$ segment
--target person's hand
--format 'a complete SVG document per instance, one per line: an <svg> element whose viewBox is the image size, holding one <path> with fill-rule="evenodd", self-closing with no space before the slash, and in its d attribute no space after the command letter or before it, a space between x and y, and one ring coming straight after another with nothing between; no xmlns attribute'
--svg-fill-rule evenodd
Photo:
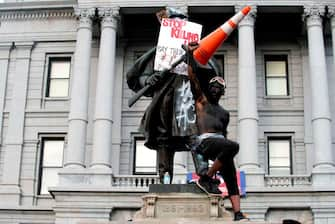
<svg viewBox="0 0 335 224"><path fill-rule="evenodd" d="M146 79L145 83L148 85L151 85L152 86L157 84L161 79L160 73L158 72L156 72L154 73Z"/></svg>
<svg viewBox="0 0 335 224"><path fill-rule="evenodd" d="M182 47L186 52L186 59L185 63L189 65L190 67L191 65L192 70L195 71L197 66L197 63L194 58L193 55L194 50L196 50L199 46L200 45L196 42L191 42L187 45L183 45Z"/></svg>
<svg viewBox="0 0 335 224"><path fill-rule="evenodd" d="M191 42L186 46L188 46L188 50L192 52L199 47L199 43L197 42Z"/></svg>

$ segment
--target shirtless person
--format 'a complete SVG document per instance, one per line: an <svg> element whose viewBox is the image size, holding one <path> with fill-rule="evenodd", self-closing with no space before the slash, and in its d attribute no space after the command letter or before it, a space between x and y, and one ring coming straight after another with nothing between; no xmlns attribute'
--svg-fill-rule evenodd
<svg viewBox="0 0 335 224"><path fill-rule="evenodd" d="M193 59L193 52L198 46L193 44L189 46L188 57L188 73L191 84L191 88L195 99L195 103L197 119L197 126L199 134L200 143L196 149L197 153L202 154L205 159L210 159L214 161L213 166L198 180L197 185L208 194L218 194L217 183L211 178L219 171L223 177L227 187L229 196L234 213L234 221L248 220L240 210L240 198L236 175L236 171L234 163L234 156L238 153L239 147L238 143L227 139L227 128L229 121L229 112L219 105L219 98L224 94L225 88L225 83L222 77L216 76L205 83L205 78L199 69L199 64Z"/></svg>

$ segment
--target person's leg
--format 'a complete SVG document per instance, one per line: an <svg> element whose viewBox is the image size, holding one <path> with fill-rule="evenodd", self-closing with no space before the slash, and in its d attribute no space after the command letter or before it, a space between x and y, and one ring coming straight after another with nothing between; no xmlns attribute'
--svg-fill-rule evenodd
<svg viewBox="0 0 335 224"><path fill-rule="evenodd" d="M234 212L235 213L240 211L240 195L233 195L229 196L229 198L230 202L231 200L232 208Z"/></svg>
<svg viewBox="0 0 335 224"><path fill-rule="evenodd" d="M228 158L232 158L236 155L239 150L239 146L236 142L229 140L225 138L213 138L209 147L208 153L210 158L215 158L214 162L211 168L210 167L207 173L211 178L213 176L221 169L223 165L222 161L228 159Z"/></svg>
<svg viewBox="0 0 335 224"><path fill-rule="evenodd" d="M196 165L197 174L198 174L200 178L199 179L196 183L198 186L200 188L208 194L213 195L221 195L222 193L218 188L218 183L217 181L212 179L212 178L213 177L208 175L208 157L209 159L211 154L210 152L212 145L213 145L211 140L206 139L205 141L201 142L201 144L197 148L195 153L199 153L203 158L201 159L207 162L203 163L202 164L202 165L206 164L206 167L201 167Z"/></svg>
<svg viewBox="0 0 335 224"><path fill-rule="evenodd" d="M227 187L230 201L232 205L232 207L234 214L234 219L235 221L244 220L249 220L245 216L241 211L240 204L240 198L236 174L236 169L234 163L233 157L231 158L226 159L228 160L223 161L223 165L220 171L221 175L222 175Z"/></svg>
<svg viewBox="0 0 335 224"><path fill-rule="evenodd" d="M208 170L207 175L211 177L215 175L217 172L218 171L221 169L222 165L223 165L221 161L217 159L215 159L214 163L212 165Z"/></svg>
<svg viewBox="0 0 335 224"><path fill-rule="evenodd" d="M191 150L191 154L193 159L193 163L194 163L196 173L198 176L202 176L207 175L208 171L208 159L207 159L200 153L199 153L195 150Z"/></svg>
<svg viewBox="0 0 335 224"><path fill-rule="evenodd" d="M237 182L236 171L234 163L233 158L228 158L223 161L222 162L223 165L220 171L221 175L222 175L227 187L228 192L230 201L231 201L233 210L234 212L238 212L240 209L240 199L238 186Z"/></svg>

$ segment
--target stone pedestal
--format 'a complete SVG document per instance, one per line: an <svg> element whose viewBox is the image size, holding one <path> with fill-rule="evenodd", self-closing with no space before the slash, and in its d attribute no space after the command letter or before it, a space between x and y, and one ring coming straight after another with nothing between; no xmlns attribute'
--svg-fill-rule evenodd
<svg viewBox="0 0 335 224"><path fill-rule="evenodd" d="M201 191L195 184L169 184L165 185L161 184L155 184L149 186L149 193L143 196L143 205L140 211L136 213L133 219L135 221L142 221L155 219L159 220L194 219L211 220L209 219L232 220L230 213L226 212L223 206L223 199L219 196L209 196Z"/></svg>
<svg viewBox="0 0 335 224"><path fill-rule="evenodd" d="M192 219L184 218L180 218L176 219L174 218L170 218L172 219L163 220L155 219L151 219L139 221L121 221L101 222L78 222L78 224L235 224L238 222L234 221L222 221L222 219L202 219L190 218ZM283 224L280 222L275 222L255 221L256 222L250 221L244 221L243 224Z"/></svg>

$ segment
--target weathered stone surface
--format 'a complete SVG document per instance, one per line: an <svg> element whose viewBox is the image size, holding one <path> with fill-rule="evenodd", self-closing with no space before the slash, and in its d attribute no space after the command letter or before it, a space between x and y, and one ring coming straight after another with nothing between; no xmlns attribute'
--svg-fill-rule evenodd
<svg viewBox="0 0 335 224"><path fill-rule="evenodd" d="M170 217L179 218L192 218L196 217L201 218L222 217L224 209L222 204L221 197L213 196L207 196L206 194L192 193L150 193L142 197L143 201L143 206L141 210L135 215L134 219L159 218L172 218Z"/></svg>
<svg viewBox="0 0 335 224"><path fill-rule="evenodd" d="M149 187L149 193L193 193L204 194L202 190L194 184L151 184Z"/></svg>
<svg viewBox="0 0 335 224"><path fill-rule="evenodd" d="M170 218L172 219L164 219L166 220L158 219L130 221L121 221L101 222L80 222L77 224L236 224L236 222L229 220L231 221L219 219L200 219L190 218L192 219L182 218L176 219ZM245 224L282 224L278 222L273 222L253 221L242 222Z"/></svg>
<svg viewBox="0 0 335 224"><path fill-rule="evenodd" d="M135 214L134 219L135 221L139 221L151 219L156 219L165 220L173 218L186 218L191 219L197 218L202 219L219 218L223 218L225 211L222 199L220 196L209 196L201 191L195 184L154 184L149 186L149 194L147 194L142 197L143 201L143 205L140 211ZM229 217L228 213L225 217Z"/></svg>

